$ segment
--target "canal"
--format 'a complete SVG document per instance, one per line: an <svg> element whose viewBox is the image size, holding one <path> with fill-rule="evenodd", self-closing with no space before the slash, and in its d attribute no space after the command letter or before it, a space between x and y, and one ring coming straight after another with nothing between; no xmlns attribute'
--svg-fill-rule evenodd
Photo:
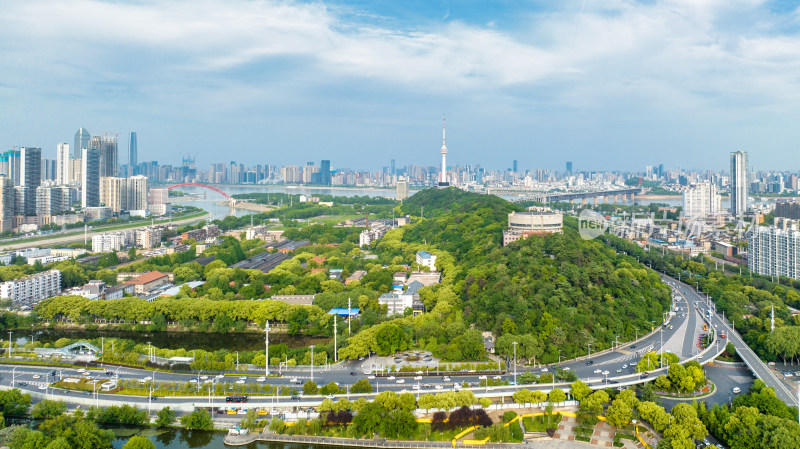
<svg viewBox="0 0 800 449"><path fill-rule="evenodd" d="M150 342L153 346L164 349L178 349L214 351L222 349L230 351L251 351L264 349L265 337L264 333L228 333L224 334L196 332L168 332L164 331L152 332L109 330L78 330L56 329L40 329L32 331L18 330L14 332L16 343L22 345L33 339L43 343L54 343L61 338L76 339L117 338L127 339L144 344ZM304 348L309 346L327 343L328 339L317 337L310 337L301 335L291 336L287 334L270 333L270 345L285 344L290 348Z"/></svg>

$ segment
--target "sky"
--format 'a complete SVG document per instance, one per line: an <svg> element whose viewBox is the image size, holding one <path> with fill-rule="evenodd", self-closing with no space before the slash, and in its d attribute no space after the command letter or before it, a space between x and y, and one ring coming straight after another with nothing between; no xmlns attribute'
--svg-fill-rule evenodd
<svg viewBox="0 0 800 449"><path fill-rule="evenodd" d="M727 170L730 151L748 150L753 169L797 170L800 135L800 11L796 2L783 0L529 0L374 0L309 2L258 0L139 0L135 1L57 0L5 0L0 15L0 151L17 146L41 147L53 159L57 142L71 142L79 126L95 134L120 132L120 162L127 162L125 135L137 131L140 159L179 164L182 156L195 155L198 166L234 160L248 164L298 164L330 158L333 168L378 169L394 158L398 166L439 164L442 114L447 116L448 163L506 170L517 159L521 169L563 169L565 161L573 161L575 170L644 170L644 166L662 163L668 168Z"/></svg>

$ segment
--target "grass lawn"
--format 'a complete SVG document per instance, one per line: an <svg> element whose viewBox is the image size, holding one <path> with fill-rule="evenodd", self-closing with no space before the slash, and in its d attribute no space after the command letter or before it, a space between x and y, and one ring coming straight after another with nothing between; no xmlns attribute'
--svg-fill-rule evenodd
<svg viewBox="0 0 800 449"><path fill-rule="evenodd" d="M563 417L559 414L548 415L550 416L545 415L533 417L523 417L523 424L526 431L531 432L545 432L549 428L556 428Z"/></svg>

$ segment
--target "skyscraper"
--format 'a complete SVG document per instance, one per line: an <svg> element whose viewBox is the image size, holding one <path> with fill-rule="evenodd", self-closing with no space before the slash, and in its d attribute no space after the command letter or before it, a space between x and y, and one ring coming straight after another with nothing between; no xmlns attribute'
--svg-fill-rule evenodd
<svg viewBox="0 0 800 449"><path fill-rule="evenodd" d="M398 180L396 186L396 200L401 201L409 197L409 188L408 183L405 178L406 177L401 176Z"/></svg>
<svg viewBox="0 0 800 449"><path fill-rule="evenodd" d="M321 160L320 167L320 184L324 185L328 185L328 186L332 184L331 179L330 160Z"/></svg>
<svg viewBox="0 0 800 449"><path fill-rule="evenodd" d="M136 132L130 132L129 137L128 160L128 176L136 175L136 166L138 163L138 158L137 137Z"/></svg>
<svg viewBox="0 0 800 449"><path fill-rule="evenodd" d="M83 128L79 128L75 134L74 141L74 145L72 151L72 157L75 159L80 159L82 154L81 151L84 148L88 148L90 143L91 135L87 130Z"/></svg>
<svg viewBox="0 0 800 449"><path fill-rule="evenodd" d="M15 195L14 184L12 180L5 176L0 176L0 232L11 231L14 225L15 205Z"/></svg>
<svg viewBox="0 0 800 449"><path fill-rule="evenodd" d="M61 185L67 185L70 181L70 151L69 144L65 143L58 143L57 146L56 169L56 184Z"/></svg>
<svg viewBox="0 0 800 449"><path fill-rule="evenodd" d="M100 180L100 150L96 148L85 148L82 150L81 185L81 204L83 208L99 206L100 202L99 194Z"/></svg>
<svg viewBox="0 0 800 449"><path fill-rule="evenodd" d="M573 171L573 164L571 161L567 161L566 164L566 174L567 176L571 176Z"/></svg>
<svg viewBox="0 0 800 449"><path fill-rule="evenodd" d="M390 175L395 175L396 173L396 168L395 159L391 159L390 164Z"/></svg>
<svg viewBox="0 0 800 449"><path fill-rule="evenodd" d="M739 217L743 216L747 209L748 177L748 152L738 151L731 153L730 159L731 167L731 190L730 213L735 217Z"/></svg>
<svg viewBox="0 0 800 449"><path fill-rule="evenodd" d="M13 185L19 185L21 180L20 169L20 151L16 149L12 149L0 154L0 175L5 176L10 179Z"/></svg>
<svg viewBox="0 0 800 449"><path fill-rule="evenodd" d="M117 176L118 154L117 141L116 137L106 135L108 136L92 136L90 140L89 147L100 151L100 173L101 177L113 177Z"/></svg>
<svg viewBox="0 0 800 449"><path fill-rule="evenodd" d="M445 118L443 115L443 144L441 148L441 154L442 158L441 162L441 166L438 185L440 187L447 187L450 185L448 181L446 165L446 161L447 149L445 141Z"/></svg>
<svg viewBox="0 0 800 449"><path fill-rule="evenodd" d="M515 174L516 173L518 172L518 162L517 160L513 160L512 167L513 167L512 170Z"/></svg>
<svg viewBox="0 0 800 449"><path fill-rule="evenodd" d="M683 191L683 212L685 217L705 219L708 215L716 214L720 212L721 197L717 193L715 184L707 183L699 183Z"/></svg>
<svg viewBox="0 0 800 449"><path fill-rule="evenodd" d="M24 210L17 210L18 214L30 215L31 216L36 215L36 188L41 185L42 173L42 169L41 148L35 148L23 147L20 151L20 160L21 164L20 169L21 179L20 186L25 188Z"/></svg>

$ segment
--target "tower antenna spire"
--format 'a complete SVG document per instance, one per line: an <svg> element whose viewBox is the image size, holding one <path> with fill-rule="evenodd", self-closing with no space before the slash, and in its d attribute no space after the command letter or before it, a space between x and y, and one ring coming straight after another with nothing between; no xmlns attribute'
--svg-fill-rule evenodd
<svg viewBox="0 0 800 449"><path fill-rule="evenodd" d="M445 146L445 128L446 130L445 121L446 121L445 114L443 114L443 146Z"/></svg>

